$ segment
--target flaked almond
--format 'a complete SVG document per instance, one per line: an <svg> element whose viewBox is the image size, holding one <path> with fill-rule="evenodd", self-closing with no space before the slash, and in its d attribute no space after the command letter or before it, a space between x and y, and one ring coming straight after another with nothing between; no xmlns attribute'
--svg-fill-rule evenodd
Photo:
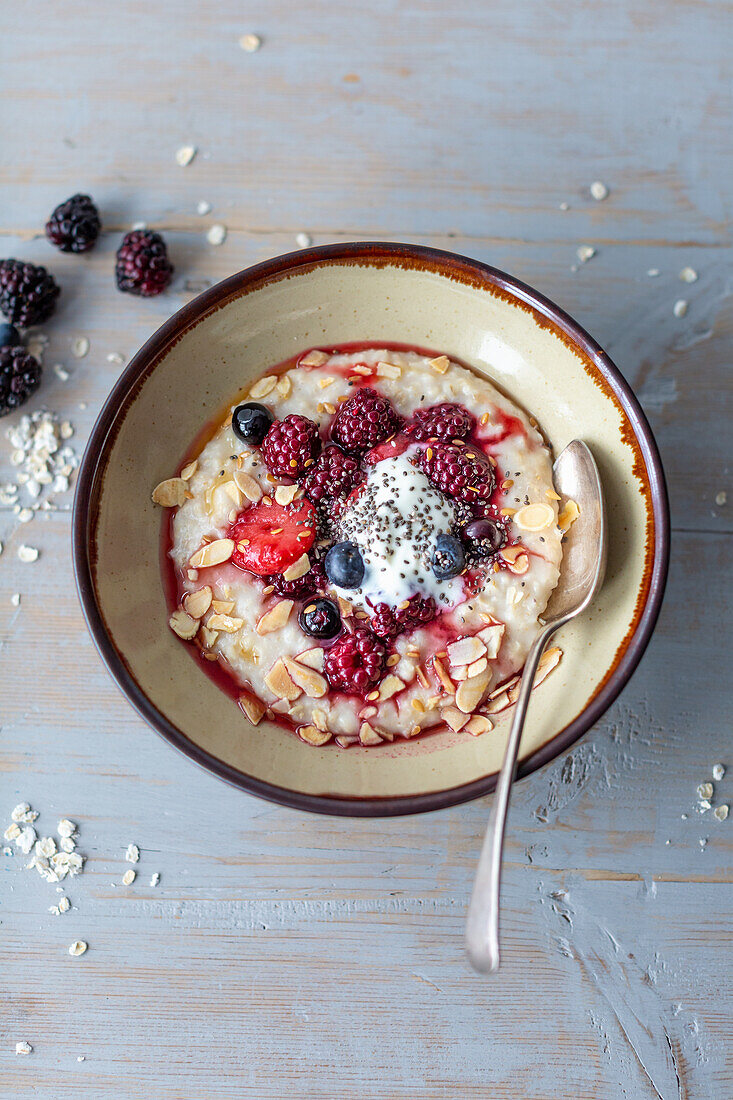
<svg viewBox="0 0 733 1100"><path fill-rule="evenodd" d="M302 577L310 570L311 566L310 560L307 552L304 552L298 559L284 570L283 576L286 581L293 581Z"/></svg>
<svg viewBox="0 0 733 1100"><path fill-rule="evenodd" d="M282 506L287 506L293 501L298 491L298 484L291 485L279 485L275 491L275 501Z"/></svg>
<svg viewBox="0 0 733 1100"><path fill-rule="evenodd" d="M470 666L463 665L456 668L451 668L451 677L454 682L457 683L461 682L469 678L468 667Z"/></svg>
<svg viewBox="0 0 733 1100"><path fill-rule="evenodd" d="M266 686L279 698L293 701L299 697L302 689L291 679L283 659L277 659L264 679Z"/></svg>
<svg viewBox="0 0 733 1100"><path fill-rule="evenodd" d="M502 690L494 697L488 701L484 708L487 714L495 714L505 709L511 705L508 690Z"/></svg>
<svg viewBox="0 0 733 1100"><path fill-rule="evenodd" d="M327 713L319 708L314 708L312 712L312 721L316 728L323 731L328 730Z"/></svg>
<svg viewBox="0 0 733 1100"><path fill-rule="evenodd" d="M379 700L385 700L391 698L406 687L404 681L398 677L392 674L388 674L381 682L379 686Z"/></svg>
<svg viewBox="0 0 733 1100"><path fill-rule="evenodd" d="M520 554L526 553L525 547L521 544L514 544L503 548L499 551L500 555L507 563L512 564Z"/></svg>
<svg viewBox="0 0 733 1100"><path fill-rule="evenodd" d="M563 655L562 650L558 647L552 647L545 651L540 659L533 686L536 687L542 682L559 663Z"/></svg>
<svg viewBox="0 0 733 1100"><path fill-rule="evenodd" d="M188 481L195 473L198 468L198 460L194 460L183 467L180 474L180 478L185 481Z"/></svg>
<svg viewBox="0 0 733 1100"><path fill-rule="evenodd" d="M455 690L455 686L448 674L441 660L437 657L433 657L432 660L433 669L438 679L445 691L449 694L453 694Z"/></svg>
<svg viewBox="0 0 733 1100"><path fill-rule="evenodd" d="M488 669L483 672L464 681L459 685L456 691L456 704L459 710L469 714L473 712L478 705L488 686L491 678L491 673Z"/></svg>
<svg viewBox="0 0 733 1100"><path fill-rule="evenodd" d="M321 366L327 362L329 358L328 354L320 350L312 350L305 355L300 361L301 365L310 366Z"/></svg>
<svg viewBox="0 0 733 1100"><path fill-rule="evenodd" d="M283 374L278 380L275 387L280 397L285 398L289 396L292 390L292 382L288 374Z"/></svg>
<svg viewBox="0 0 733 1100"><path fill-rule="evenodd" d="M213 599L211 605L214 612L226 614L230 614L235 605L235 601L228 599Z"/></svg>
<svg viewBox="0 0 733 1100"><path fill-rule="evenodd" d="M212 602L212 590L209 585L188 594L182 600L184 610L192 617L199 620L208 610Z"/></svg>
<svg viewBox="0 0 733 1100"><path fill-rule="evenodd" d="M342 618L346 618L352 615L353 611L352 603L340 596L337 596L337 599L340 612Z"/></svg>
<svg viewBox="0 0 733 1100"><path fill-rule="evenodd" d="M493 722L487 717L483 715L473 715L466 724L465 728L472 736L476 737L493 729Z"/></svg>
<svg viewBox="0 0 733 1100"><path fill-rule="evenodd" d="M153 502L163 507L178 507L182 505L187 498L186 494L187 488L185 480L179 476L162 481L153 489L152 498Z"/></svg>
<svg viewBox="0 0 733 1100"><path fill-rule="evenodd" d="M363 720L367 720L374 716L378 713L378 708L372 705L369 705L362 708L359 712L359 717Z"/></svg>
<svg viewBox="0 0 733 1100"><path fill-rule="evenodd" d="M255 628L258 634L262 636L280 629L287 623L294 604L292 600L285 599L278 602L259 619Z"/></svg>
<svg viewBox="0 0 733 1100"><path fill-rule="evenodd" d="M444 374L447 372L450 362L447 356L443 355L429 360L429 366L435 371L440 374Z"/></svg>
<svg viewBox="0 0 733 1100"><path fill-rule="evenodd" d="M488 661L485 655L467 667L467 679L478 675L484 672L488 666Z"/></svg>
<svg viewBox="0 0 733 1100"><path fill-rule="evenodd" d="M486 647L482 639L477 636L463 637L446 647L449 661L451 666L469 665L477 660L486 653Z"/></svg>
<svg viewBox="0 0 733 1100"><path fill-rule="evenodd" d="M370 376L372 373L372 368L365 365L357 365L352 368L354 374L359 375L366 376Z"/></svg>
<svg viewBox="0 0 733 1100"><path fill-rule="evenodd" d="M221 487L228 495L237 510L241 508L242 504L242 493L233 476L233 478L225 482Z"/></svg>
<svg viewBox="0 0 733 1100"><path fill-rule="evenodd" d="M257 400L266 396L273 390L278 380L276 376L268 375L256 381L250 389L249 394L250 398Z"/></svg>
<svg viewBox="0 0 733 1100"><path fill-rule="evenodd" d="M322 671L324 666L324 650L319 647L315 647L296 655L295 660L299 663L317 671Z"/></svg>
<svg viewBox="0 0 733 1100"><path fill-rule="evenodd" d="M488 697L491 700L497 697L504 692L507 692L519 683L520 679L520 675L516 674L493 690Z"/></svg>
<svg viewBox="0 0 733 1100"><path fill-rule="evenodd" d="M486 646L486 657L491 660L495 659L498 655L505 629L504 624L491 623L491 625L484 628L478 634Z"/></svg>
<svg viewBox="0 0 733 1100"><path fill-rule="evenodd" d="M523 575L528 571L529 565L529 557L527 553L524 553L517 556L513 563L508 563L509 570L516 575Z"/></svg>
<svg viewBox="0 0 733 1100"><path fill-rule="evenodd" d="M416 676L418 681L422 687L427 689L429 686L429 681L423 668L419 666L415 669Z"/></svg>
<svg viewBox="0 0 733 1100"><path fill-rule="evenodd" d="M218 632L209 628L208 626L202 624L199 634L199 638L203 647L206 649L211 649L216 641L218 636Z"/></svg>
<svg viewBox="0 0 733 1100"><path fill-rule="evenodd" d="M318 380L318 384L319 388L323 389L327 388L335 382L337 378L329 376L327 376Z"/></svg>
<svg viewBox="0 0 733 1100"><path fill-rule="evenodd" d="M455 732L459 732L469 721L469 715L463 713L455 707L446 707L441 712L441 716L447 725Z"/></svg>
<svg viewBox="0 0 733 1100"><path fill-rule="evenodd" d="M425 707L427 711L431 711L436 709L440 704L443 699L442 695L431 695L425 702Z"/></svg>
<svg viewBox="0 0 733 1100"><path fill-rule="evenodd" d="M259 502L263 494L262 489L258 481L242 469L236 469L233 474L233 479L241 493L249 500L254 503Z"/></svg>
<svg viewBox="0 0 733 1100"><path fill-rule="evenodd" d="M376 371L377 377L384 377L394 379L400 378L402 374L402 368L398 365L381 361L377 363Z"/></svg>
<svg viewBox="0 0 733 1100"><path fill-rule="evenodd" d="M358 736L339 735L335 737L336 744L341 748L348 748L358 742Z"/></svg>
<svg viewBox="0 0 733 1100"><path fill-rule="evenodd" d="M281 698L271 704L270 711L279 714L290 714L292 704L287 699Z"/></svg>
<svg viewBox="0 0 733 1100"><path fill-rule="evenodd" d="M213 540L195 553L190 560L190 565L197 569L209 567L224 563L231 558L235 545L233 540L228 538Z"/></svg>
<svg viewBox="0 0 733 1100"><path fill-rule="evenodd" d="M378 732L367 722L363 722L359 731L359 740L362 745L367 746L375 746L382 743L382 738Z"/></svg>
<svg viewBox="0 0 733 1100"><path fill-rule="evenodd" d="M238 698L237 702L240 708L253 725L258 725L265 713L265 705L256 697L248 693L242 693Z"/></svg>
<svg viewBox="0 0 733 1100"><path fill-rule="evenodd" d="M325 678L317 671L286 656L283 661L290 677L306 694L310 698L321 698L327 693L328 684Z"/></svg>
<svg viewBox="0 0 733 1100"><path fill-rule="evenodd" d="M554 511L550 505L543 503L533 503L522 507L514 514L514 523L521 529L529 531L542 531L554 522Z"/></svg>
<svg viewBox="0 0 733 1100"><path fill-rule="evenodd" d="M242 618L232 617L227 614L219 613L213 613L207 621L208 628L230 634L236 633L242 628L244 621Z"/></svg>
<svg viewBox="0 0 733 1100"><path fill-rule="evenodd" d="M558 527L562 533L566 533L579 516L580 512L577 503L573 500L567 500L558 518Z"/></svg>
<svg viewBox="0 0 733 1100"><path fill-rule="evenodd" d="M551 500L560 501L561 499L560 495L552 489L548 489L544 492L546 497Z"/></svg>
<svg viewBox="0 0 733 1100"><path fill-rule="evenodd" d="M299 727L297 731L300 738L306 743L312 746L319 747L331 740L332 735L330 731L318 729L315 725L305 725Z"/></svg>
<svg viewBox="0 0 733 1100"><path fill-rule="evenodd" d="M179 609L172 613L168 621L170 629L184 640L191 640L197 633L199 626L198 620L189 615L186 611Z"/></svg>
<svg viewBox="0 0 733 1100"><path fill-rule="evenodd" d="M189 580L193 582L197 581L198 577L198 571L194 569L187 569L187 576Z"/></svg>

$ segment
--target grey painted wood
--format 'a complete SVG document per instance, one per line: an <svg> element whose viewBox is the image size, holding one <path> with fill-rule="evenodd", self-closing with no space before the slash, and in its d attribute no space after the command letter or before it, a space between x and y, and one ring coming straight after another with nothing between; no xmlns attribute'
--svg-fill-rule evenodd
<svg viewBox="0 0 733 1100"><path fill-rule="evenodd" d="M731 505L715 505L715 494L730 489L730 434L722 397L731 390L729 65L720 2L492 5L377 2L361 17L328 0L296 7L278 1L246 10L228 0L215 6L65 5L7 9L3 41L1 252L50 264L65 287L45 363L65 362L72 376L64 384L49 370L37 401L72 418L80 446L120 368L105 357L129 354L198 288L258 260L293 248L298 230L323 241L381 237L413 240L462 251L514 272L565 306L602 342L637 389L659 439L669 478L675 532L670 587L657 632L635 678L610 712L573 751L518 786L511 813L506 880L506 966L499 983L476 979L462 961L462 923L488 802L414 819L348 823L285 811L229 790L174 753L139 721L110 682L86 634L72 585L68 513L38 519L21 530L9 510L0 511L0 817L23 798L43 812L38 825L49 832L63 814L78 822L88 868L66 889L74 908L59 918L47 912L58 896L14 854L0 861L1 970L0 1097L330 1098L336 1095L381 1098L724 1098L733 1092L730 1052L730 825L697 813L695 789L729 753ZM165 229L178 272L170 294L146 303L117 295L110 274L119 232L139 218ZM102 207L106 233L91 257L54 254L38 233L53 204L78 189L90 189ZM123 888L124 850L133 841L142 851L136 883ZM40 562L24 567L14 553L21 540L41 547ZM258 54L243 53L236 37L253 29L264 37ZM210 247L203 233L216 220L229 227L225 245ZM200 152L188 169L175 165L175 149L190 141ZM92 341L89 356L75 361L69 346L82 333ZM579 266L574 252L581 242L597 247L595 258ZM599 204L586 189L598 177L611 189ZM719 802L733 798L733 771L717 786ZM75 937L91 944L82 959L66 953ZM686 264L700 273L689 286L677 277ZM13 1053L22 1038L35 1046L28 1058ZM683 319L671 312L678 297L690 301ZM215 207L206 218L194 213L202 198ZM7 448L2 438L0 480L5 480Z"/></svg>

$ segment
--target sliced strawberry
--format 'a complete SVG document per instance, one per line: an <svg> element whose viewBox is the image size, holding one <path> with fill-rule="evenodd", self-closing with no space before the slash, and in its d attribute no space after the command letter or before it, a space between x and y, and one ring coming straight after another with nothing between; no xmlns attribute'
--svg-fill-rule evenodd
<svg viewBox="0 0 733 1100"><path fill-rule="evenodd" d="M367 452L364 456L365 463L370 466L375 465L382 460L390 458L394 458L404 453L412 441L408 435L398 432L391 440L378 444Z"/></svg>
<svg viewBox="0 0 733 1100"><path fill-rule="evenodd" d="M274 502L268 505L263 501L250 507L239 516L229 529L228 536L236 542L231 561L237 566L260 576L282 573L312 547L316 533L316 510L309 501L302 498L285 507Z"/></svg>

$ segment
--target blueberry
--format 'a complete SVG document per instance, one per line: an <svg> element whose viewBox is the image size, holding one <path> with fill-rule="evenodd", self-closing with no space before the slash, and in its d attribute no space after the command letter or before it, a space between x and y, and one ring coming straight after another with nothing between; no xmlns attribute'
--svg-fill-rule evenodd
<svg viewBox="0 0 733 1100"><path fill-rule="evenodd" d="M236 436L243 442L249 444L260 445L264 439L274 419L271 413L262 405L255 402L247 402L236 407L232 415L232 428Z"/></svg>
<svg viewBox="0 0 733 1100"><path fill-rule="evenodd" d="M504 530L499 523L487 518L472 520L461 529L461 537L479 557L489 557L504 545L506 538Z"/></svg>
<svg viewBox="0 0 733 1100"><path fill-rule="evenodd" d="M22 339L17 329L11 324L4 323L0 325L0 347L15 347L22 345Z"/></svg>
<svg viewBox="0 0 733 1100"><path fill-rule="evenodd" d="M327 639L333 638L340 632L342 624L338 608L331 600L319 597L305 603L299 614L299 624L305 633L316 638Z"/></svg>
<svg viewBox="0 0 733 1100"><path fill-rule="evenodd" d="M431 560L432 571L438 580L446 580L456 576L462 572L465 566L465 557L462 545L458 539L446 533L438 533Z"/></svg>
<svg viewBox="0 0 733 1100"><path fill-rule="evenodd" d="M365 567L364 562L358 547L352 542L346 541L334 545L328 552L325 559L325 568L328 579L336 586L347 589L358 588L364 579Z"/></svg>

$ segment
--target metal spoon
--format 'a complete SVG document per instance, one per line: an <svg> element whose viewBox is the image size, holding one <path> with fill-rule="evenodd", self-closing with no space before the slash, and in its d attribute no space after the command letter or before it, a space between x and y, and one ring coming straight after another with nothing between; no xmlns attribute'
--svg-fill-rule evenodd
<svg viewBox="0 0 733 1100"><path fill-rule="evenodd" d="M515 776L519 745L538 663L547 643L556 630L586 609L602 585L606 567L607 535L601 484L596 464L586 444L575 439L562 452L554 464L554 480L558 493L577 502L579 515L567 534L564 546L560 579L544 614L544 625L529 653L523 670L520 689L504 759L497 783L492 811L480 857L467 919L465 942L469 960L474 969L482 973L496 972L500 963L499 938L499 902L503 845L511 785Z"/></svg>

